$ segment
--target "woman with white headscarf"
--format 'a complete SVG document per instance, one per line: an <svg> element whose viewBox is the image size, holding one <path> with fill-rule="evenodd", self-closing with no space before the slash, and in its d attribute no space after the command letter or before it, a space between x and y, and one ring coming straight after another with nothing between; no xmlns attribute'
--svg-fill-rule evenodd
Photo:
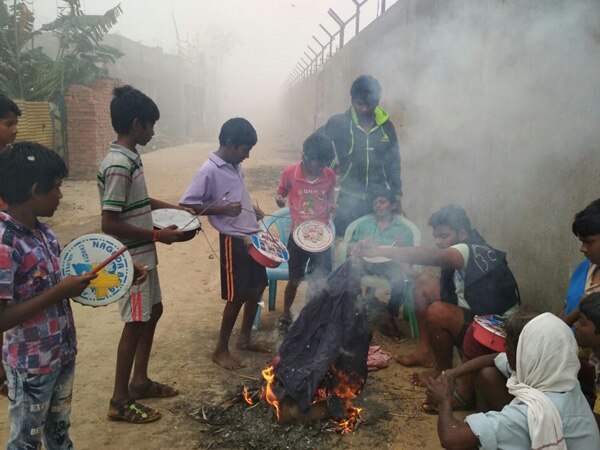
<svg viewBox="0 0 600 450"><path fill-rule="evenodd" d="M511 450L559 450L600 449L600 436L592 412L581 391L577 378L579 363L577 356L577 345L571 330L562 320L550 313L544 313L529 321L523 328L520 336L507 327L506 351L510 366L516 371L507 382L508 391L516 398L499 412L478 413L468 416L463 423L453 417L451 406L452 401L446 377L442 376L436 380L431 379L428 386L430 401L436 405L439 411L438 431L441 444L445 449L460 449L473 448ZM517 316L508 320L518 320Z"/></svg>

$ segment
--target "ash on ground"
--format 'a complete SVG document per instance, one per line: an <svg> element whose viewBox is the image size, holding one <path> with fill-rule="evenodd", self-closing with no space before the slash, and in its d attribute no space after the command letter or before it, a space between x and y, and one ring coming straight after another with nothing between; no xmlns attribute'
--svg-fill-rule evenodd
<svg viewBox="0 0 600 450"><path fill-rule="evenodd" d="M281 425L276 422L274 408L263 401L250 405L245 402L242 394L244 386L240 387L224 396L227 400L217 405L200 405L190 408L189 416L201 423L201 431L204 435L205 449L231 448L248 450L253 449L275 450L286 449L302 450L331 448L333 446L343 446L344 439L350 438L352 434L344 436L337 434L333 425L328 420L306 424ZM361 414L362 420L358 432L365 432L370 435L377 436L376 427L378 421L391 419L386 406L378 402L362 400L359 396L354 405L364 408ZM252 392L261 389L255 386L248 389Z"/></svg>

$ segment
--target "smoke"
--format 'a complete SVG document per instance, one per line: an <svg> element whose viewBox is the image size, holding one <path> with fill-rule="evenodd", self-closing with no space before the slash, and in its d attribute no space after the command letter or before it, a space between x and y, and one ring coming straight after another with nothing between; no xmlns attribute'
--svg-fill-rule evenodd
<svg viewBox="0 0 600 450"><path fill-rule="evenodd" d="M321 73L288 95L287 106L299 119L292 131L298 140L333 114L348 107L348 89L356 76L366 72L378 78L383 88L382 106L389 111L399 133L402 158L403 206L427 237L426 218L442 204L454 203L465 207L475 225L492 245L507 251L524 298L544 308L560 304L570 272L580 257L569 227L573 214L599 195L591 181L600 168L597 155L600 138L600 37L600 3L591 0L540 2L495 1L481 2L416 0L399 2L334 57Z"/></svg>

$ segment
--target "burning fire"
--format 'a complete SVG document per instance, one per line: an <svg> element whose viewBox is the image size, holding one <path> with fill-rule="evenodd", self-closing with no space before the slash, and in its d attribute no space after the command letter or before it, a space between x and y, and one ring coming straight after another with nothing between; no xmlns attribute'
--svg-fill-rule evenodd
<svg viewBox="0 0 600 450"><path fill-rule="evenodd" d="M244 399L248 404L253 405L255 404L255 402L249 394L248 391L248 389L245 385L244 388L243 395Z"/></svg>
<svg viewBox="0 0 600 450"><path fill-rule="evenodd" d="M261 399L265 399L268 403L274 407L276 411L276 418L279 423L280 417L280 408L278 400L272 389L272 385L275 378L274 371L274 365L271 365L262 371L262 375L267 383L266 388L263 388L263 391L261 393Z"/></svg>
<svg viewBox="0 0 600 450"><path fill-rule="evenodd" d="M332 419L331 422L334 426L336 432L345 435L355 430L361 418L360 415L362 408L358 408L353 405L353 400L357 397L360 392L363 380L352 381L351 377L333 365L330 372L326 377L324 384L335 380L335 387L331 388L325 387L320 387L316 392L313 404L320 402L334 396L342 400L345 417L341 419ZM274 370L278 360L261 371L266 384L261 390L260 399L264 400L275 408L277 422L279 422L281 417L280 404L273 390L273 385L275 378ZM257 403L253 400L253 396L249 395L248 388L244 386L244 391L243 395L246 402L251 405Z"/></svg>
<svg viewBox="0 0 600 450"><path fill-rule="evenodd" d="M334 395L343 400L344 410L346 415L345 419L331 420L337 426L336 431L344 435L353 431L359 423L361 408L354 407L352 400L356 398L360 391L363 379L361 379L353 383L348 375L332 366L332 371L339 380L333 391Z"/></svg>

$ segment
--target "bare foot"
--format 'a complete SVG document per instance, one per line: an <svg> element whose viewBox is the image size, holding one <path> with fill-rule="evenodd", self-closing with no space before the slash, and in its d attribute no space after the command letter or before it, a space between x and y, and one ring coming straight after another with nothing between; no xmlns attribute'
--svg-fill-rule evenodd
<svg viewBox="0 0 600 450"><path fill-rule="evenodd" d="M433 359L429 352L424 352L417 350L415 352L405 355L401 355L395 356L395 360L402 365L407 367L418 366L429 368L433 367Z"/></svg>
<svg viewBox="0 0 600 450"><path fill-rule="evenodd" d="M230 370L235 370L246 367L246 365L236 358L235 358L227 351L223 352L219 352L215 351L212 355L212 359L214 363L220 366L225 369Z"/></svg>
<svg viewBox="0 0 600 450"><path fill-rule="evenodd" d="M273 351L269 343L262 341L251 342L237 341L236 348L240 350L244 350L257 352L264 353L272 353Z"/></svg>
<svg viewBox="0 0 600 450"><path fill-rule="evenodd" d="M433 369L430 370L424 371L420 373L414 372L410 374L410 380L413 385L421 387L426 387L430 377L436 379L441 373Z"/></svg>

